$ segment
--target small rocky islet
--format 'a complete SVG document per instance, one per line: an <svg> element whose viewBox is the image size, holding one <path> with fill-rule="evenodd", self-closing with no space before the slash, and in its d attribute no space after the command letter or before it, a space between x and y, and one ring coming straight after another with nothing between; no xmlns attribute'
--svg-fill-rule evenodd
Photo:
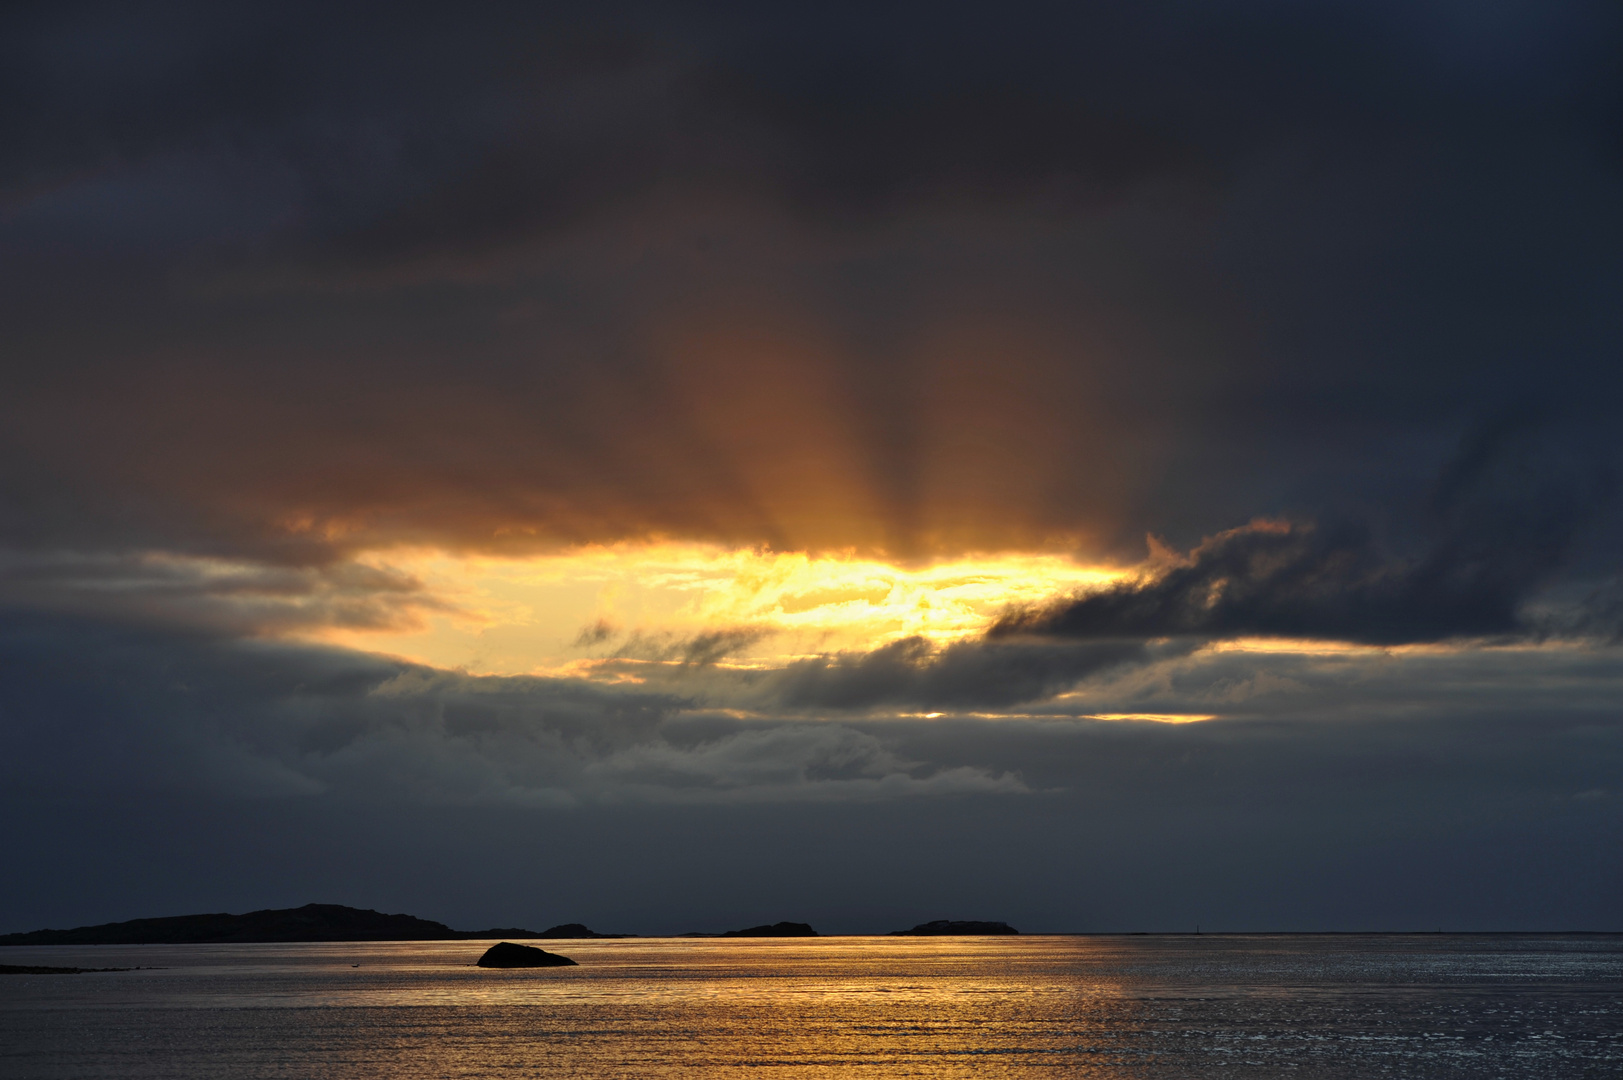
<svg viewBox="0 0 1623 1080"><path fill-rule="evenodd" d="M890 936L936 936L957 935L968 936L991 935L1019 935L1019 931L1003 922L964 920L936 920L917 925L910 929L893 931Z"/></svg>
<svg viewBox="0 0 1623 1080"><path fill-rule="evenodd" d="M483 968L500 968L504 969L578 966L577 962L567 957L532 946L521 945L503 941L489 948L476 962L476 966Z"/></svg>
<svg viewBox="0 0 1623 1080"><path fill-rule="evenodd" d="M561 923L539 932L516 928L458 931L443 924L401 914L389 914L337 905L309 904L295 909L268 909L236 915L222 913L146 919L63 930L46 930L0 935L0 945L214 944L262 942L415 941L514 938L521 940L582 940L632 937L636 935L598 933L581 923ZM487 968L520 968L578 966L568 957L504 940L487 950L476 965ZM893 932L891 936L1010 935L1020 933L1003 921L936 920ZM780 938L821 936L809 923L783 921L721 932L688 934L682 936L716 938ZM55 967L39 965L0 965L0 974L64 974L128 969Z"/></svg>
<svg viewBox="0 0 1623 1080"><path fill-rule="evenodd" d="M809 924L797 922L780 922L772 924L765 924L737 930L726 931L720 936L725 937L812 937L821 936Z"/></svg>

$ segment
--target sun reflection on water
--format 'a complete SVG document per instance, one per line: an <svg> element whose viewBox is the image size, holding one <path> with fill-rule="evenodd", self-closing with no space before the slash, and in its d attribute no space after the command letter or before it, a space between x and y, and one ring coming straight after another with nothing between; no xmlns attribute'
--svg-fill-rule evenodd
<svg viewBox="0 0 1623 1080"><path fill-rule="evenodd" d="M1371 1076L1547 1078L1615 1074L1623 1059L1613 1020L1623 976L1623 948L1607 937L1403 935L1181 935L766 939L638 939L547 942L580 967L492 972L472 965L490 942L15 948L16 962L142 966L143 970L0 980L0 1074L50 1079L74 1076L202 1078L330 1075L376 1080L508 1077L926 1077L1289 1077L1347 1080Z"/></svg>

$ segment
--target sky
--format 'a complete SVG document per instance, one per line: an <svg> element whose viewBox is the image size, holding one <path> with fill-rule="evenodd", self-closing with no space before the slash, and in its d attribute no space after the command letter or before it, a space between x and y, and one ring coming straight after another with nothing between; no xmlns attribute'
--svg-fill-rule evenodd
<svg viewBox="0 0 1623 1080"><path fill-rule="evenodd" d="M1005 920L1025 931L1623 929L1623 428L1623 8L1574 0L1149 0L1139 4L8 3L0 13L0 607L0 931L323 902L406 912L467 928L584 922L597 930L678 934L793 919L838 933L884 932L936 918Z"/></svg>

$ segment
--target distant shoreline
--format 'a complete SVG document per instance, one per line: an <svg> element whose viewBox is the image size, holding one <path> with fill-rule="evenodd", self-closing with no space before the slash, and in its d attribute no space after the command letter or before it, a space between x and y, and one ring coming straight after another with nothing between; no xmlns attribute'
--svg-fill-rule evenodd
<svg viewBox="0 0 1623 1080"><path fill-rule="evenodd" d="M596 938L619 936L598 934L579 924L565 924L543 932L511 927L458 932L444 924L403 914L389 914L337 905L309 904L299 908L260 910L243 914L213 913L143 919L58 930L53 928L0 936L0 946L242 944L392 941L435 941L512 939L529 940Z"/></svg>
<svg viewBox="0 0 1623 1080"><path fill-rule="evenodd" d="M515 928L462 931L415 917L344 908L341 920L313 920L307 908L337 907L309 904L306 908L271 910L240 915L201 915L135 920L61 930L49 929L0 935L0 947L138 946L163 945L399 943L438 941L561 940L724 941L766 940L794 942L820 938L1039 938L1190 938L1335 937L1357 938L1532 937L1620 937L1623 931L1585 930L1256 930L1043 931L1010 934L877 932L840 934L776 934L741 931L652 934L602 934L575 924L540 932Z"/></svg>
<svg viewBox="0 0 1623 1080"><path fill-rule="evenodd" d="M142 969L117 967L111 968L84 968L68 966L20 965L8 965L0 964L0 975L77 974L123 972Z"/></svg>
<svg viewBox="0 0 1623 1080"><path fill-rule="evenodd" d="M1021 931L1021 940L1036 937L1206 937L1229 939L1233 937L1623 937L1623 931L1202 931L1057 931ZM0 940L0 948L147 947L151 945L402 945L432 942L493 942L515 939L515 934L469 937L459 934L452 937L319 937L315 940L289 936L274 940L117 940L35 940ZM735 934L695 934L602 934L581 939L551 939L547 937L526 937L522 940L622 940L626 942L754 942L758 940L791 944L816 940L846 940L856 936L878 940L928 940L913 935L873 932L862 934L819 934L814 937L745 937ZM937 934L946 939L1008 940L1016 934ZM127 971L131 968L86 968L86 971ZM10 934L5 937L31 937L35 934Z"/></svg>

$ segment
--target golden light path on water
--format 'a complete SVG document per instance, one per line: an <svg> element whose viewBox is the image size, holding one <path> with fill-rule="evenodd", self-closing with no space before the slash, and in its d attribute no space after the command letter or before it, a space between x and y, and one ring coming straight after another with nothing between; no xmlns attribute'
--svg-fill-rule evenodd
<svg viewBox="0 0 1623 1080"><path fill-rule="evenodd" d="M677 663L697 649L725 650L725 663L769 667L799 656L873 648L914 635L939 644L979 634L1004 610L1102 587L1126 575L1119 569L1082 565L1062 554L1010 553L964 557L911 568L849 553L816 555L676 542L598 544L520 559L422 549L393 549L360 557L366 567L415 578L434 606L419 606L414 624L380 629L327 628L311 635L325 641L475 674L584 674L600 658L618 656Z"/></svg>
<svg viewBox="0 0 1623 1080"><path fill-rule="evenodd" d="M1538 1078L1617 1076L1620 1057L1615 1018L1623 949L1606 935L1180 934L762 938L641 938L546 941L577 967L483 970L473 964L491 940L106 946L14 946L22 963L126 969L61 976L12 976L0 984L0 1075L55 1080L93 1076L203 1080L224 1076L337 1076L357 1080L536 1077L765 1078L857 1077L992 1080L1039 1077L1162 1078ZM545 894L518 900L549 920ZM1068 918L1089 918L1084 894Z"/></svg>

